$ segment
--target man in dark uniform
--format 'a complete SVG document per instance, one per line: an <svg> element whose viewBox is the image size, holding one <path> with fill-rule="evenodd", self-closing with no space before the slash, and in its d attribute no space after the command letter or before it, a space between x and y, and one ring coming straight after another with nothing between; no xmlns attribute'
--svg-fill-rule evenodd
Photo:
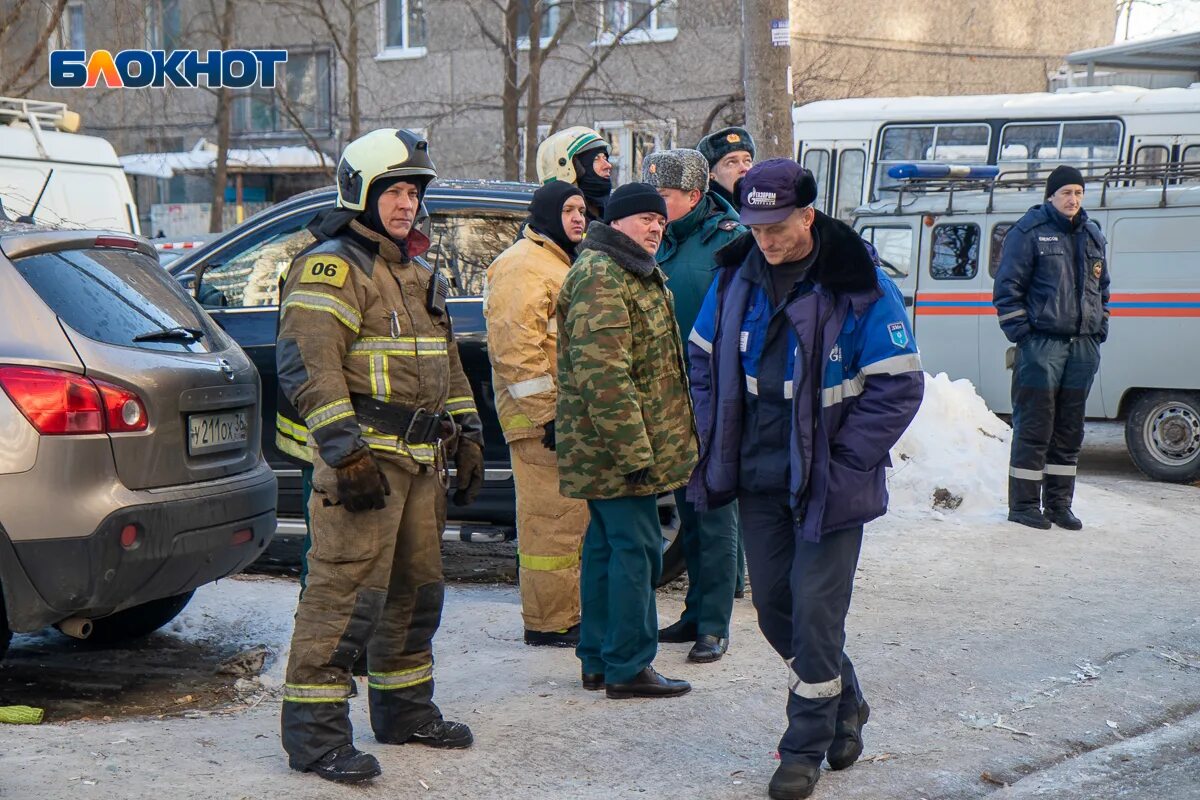
<svg viewBox="0 0 1200 800"><path fill-rule="evenodd" d="M1084 179L1078 169L1060 165L1048 177L1044 204L1032 207L1006 235L992 299L1006 337L1017 345L1012 384L1013 426L1009 478L1009 520L1038 529L1049 529L1053 523L1068 530L1080 530L1083 524L1072 511L1078 457L1083 443L1085 404L1100 362L1099 345L1107 339L1109 320L1109 276L1105 256L1105 237L1083 209Z"/></svg>

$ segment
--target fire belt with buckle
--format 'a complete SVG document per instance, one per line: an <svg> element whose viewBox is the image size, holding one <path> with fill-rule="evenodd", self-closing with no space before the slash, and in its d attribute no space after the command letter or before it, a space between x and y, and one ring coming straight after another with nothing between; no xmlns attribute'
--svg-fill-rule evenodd
<svg viewBox="0 0 1200 800"><path fill-rule="evenodd" d="M415 409L384 403L368 395L351 394L351 403L360 422L382 433L399 437L410 444L433 444L441 440L441 414L430 412L423 408Z"/></svg>

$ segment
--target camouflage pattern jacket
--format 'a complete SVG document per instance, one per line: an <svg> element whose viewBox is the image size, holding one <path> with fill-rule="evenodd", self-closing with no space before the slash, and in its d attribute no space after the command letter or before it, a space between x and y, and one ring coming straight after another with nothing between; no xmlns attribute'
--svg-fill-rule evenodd
<svg viewBox="0 0 1200 800"><path fill-rule="evenodd" d="M697 460L697 441L680 340L671 294L653 256L629 238L601 222L593 222L579 248L580 255L568 273L557 304L559 392L555 419L561 494L568 497L599 499L655 494L684 486ZM634 488L626 484L624 475L649 467L649 482Z"/></svg>
<svg viewBox="0 0 1200 800"><path fill-rule="evenodd" d="M324 463L335 466L364 446L413 473L438 462L434 444L412 443L360 423L351 404L351 393L368 395L381 402L410 409L450 413L463 436L482 443L482 428L469 384L461 365L447 310L430 311L431 283L439 279L425 263L415 259L429 244L418 230L409 234L407 254L392 241L352 221L348 231L303 251L290 266L281 295L281 316L276 355L280 386L305 423L299 427L309 447L315 447Z"/></svg>

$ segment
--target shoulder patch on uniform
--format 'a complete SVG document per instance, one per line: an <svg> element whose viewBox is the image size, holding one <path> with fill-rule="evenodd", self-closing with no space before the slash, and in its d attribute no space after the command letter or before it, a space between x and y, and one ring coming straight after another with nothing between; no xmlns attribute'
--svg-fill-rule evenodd
<svg viewBox="0 0 1200 800"><path fill-rule="evenodd" d="M739 222L735 220L726 219L718 222L718 229L725 232L736 230L739 226Z"/></svg>
<svg viewBox="0 0 1200 800"><path fill-rule="evenodd" d="M302 273L299 279L299 283L320 283L329 285L339 288L343 287L350 270L350 265L342 258L329 254L316 254L305 257Z"/></svg>
<svg viewBox="0 0 1200 800"><path fill-rule="evenodd" d="M899 321L888 324L887 328L891 341L896 347L901 348L905 347L908 343L908 337L903 323Z"/></svg>

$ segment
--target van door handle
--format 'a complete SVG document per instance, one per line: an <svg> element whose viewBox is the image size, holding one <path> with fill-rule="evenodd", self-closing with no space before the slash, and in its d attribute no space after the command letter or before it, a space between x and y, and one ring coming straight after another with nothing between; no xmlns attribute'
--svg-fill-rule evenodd
<svg viewBox="0 0 1200 800"><path fill-rule="evenodd" d="M904 296L903 300L905 308L914 306L914 298L911 296Z"/></svg>

